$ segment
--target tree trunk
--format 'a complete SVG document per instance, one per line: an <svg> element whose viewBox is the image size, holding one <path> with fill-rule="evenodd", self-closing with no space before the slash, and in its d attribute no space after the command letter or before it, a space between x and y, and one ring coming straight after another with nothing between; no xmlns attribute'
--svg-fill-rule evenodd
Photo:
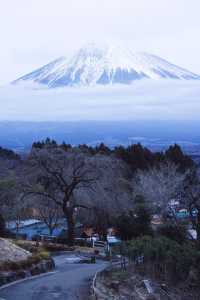
<svg viewBox="0 0 200 300"><path fill-rule="evenodd" d="M70 210L65 211L65 215L67 224L67 240L69 245L72 246L74 245L75 239L75 224L74 219L73 210L69 209Z"/></svg>
<svg viewBox="0 0 200 300"><path fill-rule="evenodd" d="M6 228L5 221L1 213L0 215L0 235L2 238L5 234Z"/></svg>
<svg viewBox="0 0 200 300"><path fill-rule="evenodd" d="M49 232L50 236L52 236L54 231L54 227L53 229L50 225L49 227Z"/></svg>

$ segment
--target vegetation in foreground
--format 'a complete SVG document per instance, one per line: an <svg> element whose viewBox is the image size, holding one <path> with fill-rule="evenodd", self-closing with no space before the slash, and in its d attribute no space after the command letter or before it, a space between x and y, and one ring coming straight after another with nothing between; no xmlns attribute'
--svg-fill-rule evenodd
<svg viewBox="0 0 200 300"><path fill-rule="evenodd" d="M136 271L148 274L154 278L178 285L180 281L192 279L195 283L199 278L200 222L200 184L197 165L188 156L184 154L178 145L171 146L166 152L153 153L139 144L130 146L126 148L121 146L111 150L102 144L94 148L83 145L76 147L64 144L60 145L48 139L44 142L34 143L28 156L22 158L9 151L1 149L2 157L0 161L1 165L0 184L1 195L0 222L0 234L5 236L10 234L6 230L5 225L10 219L20 223L24 218L37 217L46 223L52 235L59 219L65 217L67 224L67 240L69 245L73 245L76 233L76 226L77 222L86 226L92 226L103 240L106 237L108 227L114 227L117 235L124 241L121 253L129 257ZM178 218L178 212L182 209L187 213L185 218ZM196 237L189 235L190 230L195 231ZM161 221L153 223L155 215Z"/></svg>

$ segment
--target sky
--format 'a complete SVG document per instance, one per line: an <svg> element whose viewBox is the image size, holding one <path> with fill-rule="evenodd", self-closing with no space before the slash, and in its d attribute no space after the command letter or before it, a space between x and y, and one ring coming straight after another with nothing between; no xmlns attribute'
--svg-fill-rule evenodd
<svg viewBox="0 0 200 300"><path fill-rule="evenodd" d="M9 82L41 66L58 57L65 55L71 55L73 51L88 42L99 42L120 43L128 46L137 51L146 51L160 56L172 62L192 71L200 74L200 62L199 58L200 48L200 20L199 16L200 8L200 0L16 0L0 0L0 35L1 39L0 72L0 85Z"/></svg>

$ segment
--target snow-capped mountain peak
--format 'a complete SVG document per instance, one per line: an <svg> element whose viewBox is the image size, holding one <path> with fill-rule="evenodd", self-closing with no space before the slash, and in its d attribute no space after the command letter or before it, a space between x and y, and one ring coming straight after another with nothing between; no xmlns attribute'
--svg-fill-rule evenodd
<svg viewBox="0 0 200 300"><path fill-rule="evenodd" d="M177 79L200 79L200 76L177 66L161 58L154 55L142 52L133 52L132 50L118 46L106 45L100 47L93 43L91 43L86 46L78 50L72 58L61 57L39 69L16 80L14 83L18 83L26 81L47 85L49 87L74 86L84 86L102 84L100 85L115 84L129 84L136 80L145 78L154 79L166 78Z"/></svg>

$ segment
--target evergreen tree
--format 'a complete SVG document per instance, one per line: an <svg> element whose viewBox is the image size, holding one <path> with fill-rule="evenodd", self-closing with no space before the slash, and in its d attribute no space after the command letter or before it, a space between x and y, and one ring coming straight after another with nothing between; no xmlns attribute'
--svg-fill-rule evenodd
<svg viewBox="0 0 200 300"><path fill-rule="evenodd" d="M150 210L147 206L143 198L139 196L137 196L135 200L135 206L133 210L128 212L127 214L123 214L117 218L116 222L119 235L122 240L130 240L137 237L145 235L150 235L152 234L151 225L151 215Z"/></svg>
<svg viewBox="0 0 200 300"><path fill-rule="evenodd" d="M180 146L176 144L174 145L169 147L169 148L165 153L165 155L166 159L171 161L177 165L179 166L180 171L184 172L185 171L189 168L191 168L195 165L193 161L189 156L184 154Z"/></svg>

